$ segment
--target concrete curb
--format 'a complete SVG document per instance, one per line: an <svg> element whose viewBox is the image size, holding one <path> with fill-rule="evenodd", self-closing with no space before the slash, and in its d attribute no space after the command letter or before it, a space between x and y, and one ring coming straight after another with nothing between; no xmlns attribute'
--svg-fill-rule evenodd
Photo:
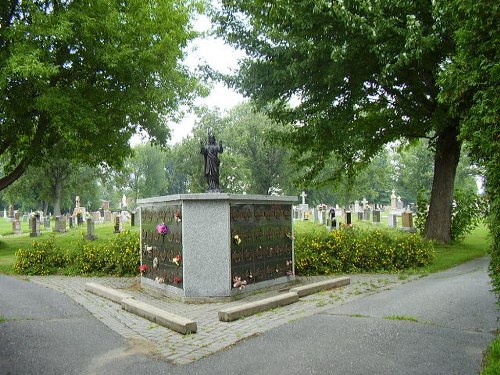
<svg viewBox="0 0 500 375"><path fill-rule="evenodd" d="M127 311L147 319L153 322L182 334L196 333L197 329L197 323L191 320L168 312L156 307L143 302L130 299L122 299L121 304L122 308Z"/></svg>
<svg viewBox="0 0 500 375"><path fill-rule="evenodd" d="M340 277L334 279L317 282L302 286L292 288L288 291L298 294L300 298L301 297L316 293L320 291L339 287L351 284L350 283L350 277Z"/></svg>
<svg viewBox="0 0 500 375"><path fill-rule="evenodd" d="M253 302L243 304L218 311L218 316L220 321L229 322L236 320L244 316L249 316L259 312L286 305L299 301L299 294L289 292L288 293L277 296L267 298Z"/></svg>
<svg viewBox="0 0 500 375"><path fill-rule="evenodd" d="M95 283L91 282L85 284L85 290L89 292L105 298L120 304L123 299L129 299L133 298L133 297L125 293L118 290Z"/></svg>

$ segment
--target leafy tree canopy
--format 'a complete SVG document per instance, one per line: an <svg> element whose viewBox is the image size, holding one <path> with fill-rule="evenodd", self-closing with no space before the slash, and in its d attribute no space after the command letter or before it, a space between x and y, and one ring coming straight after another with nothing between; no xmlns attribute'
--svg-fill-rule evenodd
<svg viewBox="0 0 500 375"><path fill-rule="evenodd" d="M170 135L164 119L174 114L179 105L190 100L198 88L197 81L181 63L184 45L195 36L191 26L191 16L201 9L198 0L126 1L98 0L87 1L11 0L0 2L0 155L6 155L4 177L0 179L0 190L16 180L25 170L28 165L50 157L51 149L56 145L69 161L76 160L89 165L105 164L118 167L131 151L128 142L132 134L141 131L148 133L151 141L164 145Z"/></svg>
<svg viewBox="0 0 500 375"><path fill-rule="evenodd" d="M434 178L426 234L428 238L444 242L451 241L451 213L455 173L460 154L459 129L459 118L450 112L449 104L436 100L441 89L436 79L455 52L453 37L454 24L443 1L374 0L350 0L344 1L308 0L293 2L285 0L269 1L223 0L222 9L215 17L221 35L230 43L246 52L239 71L227 80L250 97L275 120L283 124L285 129L281 137L295 152L299 161L307 168L305 178L310 179L323 170L332 152L337 162L337 171L353 175L356 165L363 166L388 142L402 139L429 138L436 144Z"/></svg>

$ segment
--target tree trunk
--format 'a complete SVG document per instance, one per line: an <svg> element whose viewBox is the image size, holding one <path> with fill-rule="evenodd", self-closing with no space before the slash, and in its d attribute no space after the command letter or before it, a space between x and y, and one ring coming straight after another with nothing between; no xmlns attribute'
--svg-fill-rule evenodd
<svg viewBox="0 0 500 375"><path fill-rule="evenodd" d="M57 216L61 215L61 201L63 184L62 183L62 178L57 178L56 176L55 180L54 197L54 215Z"/></svg>
<svg viewBox="0 0 500 375"><path fill-rule="evenodd" d="M436 146L433 183L429 210L424 232L426 238L441 243L449 243L451 240L451 220L454 185L456 170L460 155L461 143L457 138L458 134L458 125L446 129L439 134Z"/></svg>

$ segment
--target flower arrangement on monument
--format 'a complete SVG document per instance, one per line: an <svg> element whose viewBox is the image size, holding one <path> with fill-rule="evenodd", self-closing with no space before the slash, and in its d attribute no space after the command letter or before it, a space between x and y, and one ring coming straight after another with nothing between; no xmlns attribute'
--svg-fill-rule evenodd
<svg viewBox="0 0 500 375"><path fill-rule="evenodd" d="M241 280L241 277L237 276L234 276L233 281L233 287L236 288L240 289L240 290L244 289L247 282L246 280Z"/></svg>
<svg viewBox="0 0 500 375"><path fill-rule="evenodd" d="M173 279L173 283L176 284L178 284L182 282L182 278L180 277L174 277Z"/></svg>
<svg viewBox="0 0 500 375"><path fill-rule="evenodd" d="M240 245L242 241L238 234L237 234L233 236L233 243L236 245Z"/></svg>
<svg viewBox="0 0 500 375"><path fill-rule="evenodd" d="M182 221L182 217L181 210L180 212L179 210L175 212L174 217L175 221L177 224L181 222Z"/></svg>
<svg viewBox="0 0 500 375"><path fill-rule="evenodd" d="M171 232L170 231L170 230L166 224L162 223L161 223L156 226L156 231L160 234L165 235Z"/></svg>
<svg viewBox="0 0 500 375"><path fill-rule="evenodd" d="M178 266L180 266L182 260L182 256L179 254L177 254L172 260L172 262Z"/></svg>
<svg viewBox="0 0 500 375"><path fill-rule="evenodd" d="M143 264L139 266L139 270L141 274L147 271L148 270L148 266L145 264Z"/></svg>

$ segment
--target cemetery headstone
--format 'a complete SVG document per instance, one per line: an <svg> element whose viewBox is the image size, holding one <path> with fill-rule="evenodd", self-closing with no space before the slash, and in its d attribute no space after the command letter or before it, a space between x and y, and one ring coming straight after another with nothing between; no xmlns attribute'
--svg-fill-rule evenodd
<svg viewBox="0 0 500 375"><path fill-rule="evenodd" d="M368 202L365 197L364 199L363 197L362 203L361 201L362 205L362 209L365 210L367 208Z"/></svg>
<svg viewBox="0 0 500 375"><path fill-rule="evenodd" d="M83 224L83 214L80 212L79 211L76 215L77 225L80 226Z"/></svg>
<svg viewBox="0 0 500 375"><path fill-rule="evenodd" d="M18 221L20 220L20 215L19 211L15 211L14 215L14 219Z"/></svg>
<svg viewBox="0 0 500 375"><path fill-rule="evenodd" d="M363 213L362 211L358 211L357 213L358 221L362 221L363 219Z"/></svg>
<svg viewBox="0 0 500 375"><path fill-rule="evenodd" d="M389 213L388 218L388 226L391 228L396 228L397 226L397 215L394 213Z"/></svg>
<svg viewBox="0 0 500 375"><path fill-rule="evenodd" d="M104 222L112 222L112 214L110 210L104 210Z"/></svg>
<svg viewBox="0 0 500 375"><path fill-rule="evenodd" d="M45 217L44 220L44 229L50 229L50 219L47 217Z"/></svg>
<svg viewBox="0 0 500 375"><path fill-rule="evenodd" d="M5 208L4 209L3 217L5 218L9 217L7 215L7 212Z"/></svg>
<svg viewBox="0 0 500 375"><path fill-rule="evenodd" d="M11 205L9 205L8 210L8 218L12 220L13 218L14 220L14 215L13 206Z"/></svg>
<svg viewBox="0 0 500 375"><path fill-rule="evenodd" d="M373 223L373 224L378 225L380 224L380 210L377 209L373 211L372 219Z"/></svg>
<svg viewBox="0 0 500 375"><path fill-rule="evenodd" d="M15 234L21 234L22 232L21 228L21 224L19 220L14 219L12 222L12 227L14 235Z"/></svg>
<svg viewBox="0 0 500 375"><path fill-rule="evenodd" d="M41 235L40 226L40 221L38 217L36 216L35 216L30 219L31 224L31 228L30 237L37 237Z"/></svg>
<svg viewBox="0 0 500 375"><path fill-rule="evenodd" d="M91 240L96 240L97 238L97 237L95 233L95 228L94 221L93 219L89 217L86 221L87 223L87 230L86 239Z"/></svg>
<svg viewBox="0 0 500 375"><path fill-rule="evenodd" d="M397 197L395 193L395 190L392 190L391 199L391 211L393 211L397 210Z"/></svg>
<svg viewBox="0 0 500 375"><path fill-rule="evenodd" d="M397 206L397 210L403 210L404 208L404 203L402 201L400 196L398 196Z"/></svg>
<svg viewBox="0 0 500 375"><path fill-rule="evenodd" d="M365 209L363 211L363 220L368 221L370 220L370 214L371 212L369 207L365 207Z"/></svg>
<svg viewBox="0 0 500 375"><path fill-rule="evenodd" d="M69 228L72 229L73 227L73 217L70 215L68 215L67 220L68 220Z"/></svg>
<svg viewBox="0 0 500 375"><path fill-rule="evenodd" d="M62 233L66 232L66 218L63 216L58 215L58 216L55 217L55 226L54 231L57 232Z"/></svg>
<svg viewBox="0 0 500 375"><path fill-rule="evenodd" d="M113 233L121 233L122 231L122 223L119 215L116 215L114 221L114 229Z"/></svg>
<svg viewBox="0 0 500 375"><path fill-rule="evenodd" d="M354 210L355 212L359 212L360 211L360 207L359 202L357 199L354 203Z"/></svg>
<svg viewBox="0 0 500 375"><path fill-rule="evenodd" d="M412 212L409 212L407 211L402 213L402 228L403 230L412 232L414 231L413 222L413 216Z"/></svg>
<svg viewBox="0 0 500 375"><path fill-rule="evenodd" d="M131 221L130 219L131 226L135 226L135 212L132 212L131 215Z"/></svg>
<svg viewBox="0 0 500 375"><path fill-rule="evenodd" d="M345 213L346 221L346 225L350 225L352 224L351 211L346 211Z"/></svg>

